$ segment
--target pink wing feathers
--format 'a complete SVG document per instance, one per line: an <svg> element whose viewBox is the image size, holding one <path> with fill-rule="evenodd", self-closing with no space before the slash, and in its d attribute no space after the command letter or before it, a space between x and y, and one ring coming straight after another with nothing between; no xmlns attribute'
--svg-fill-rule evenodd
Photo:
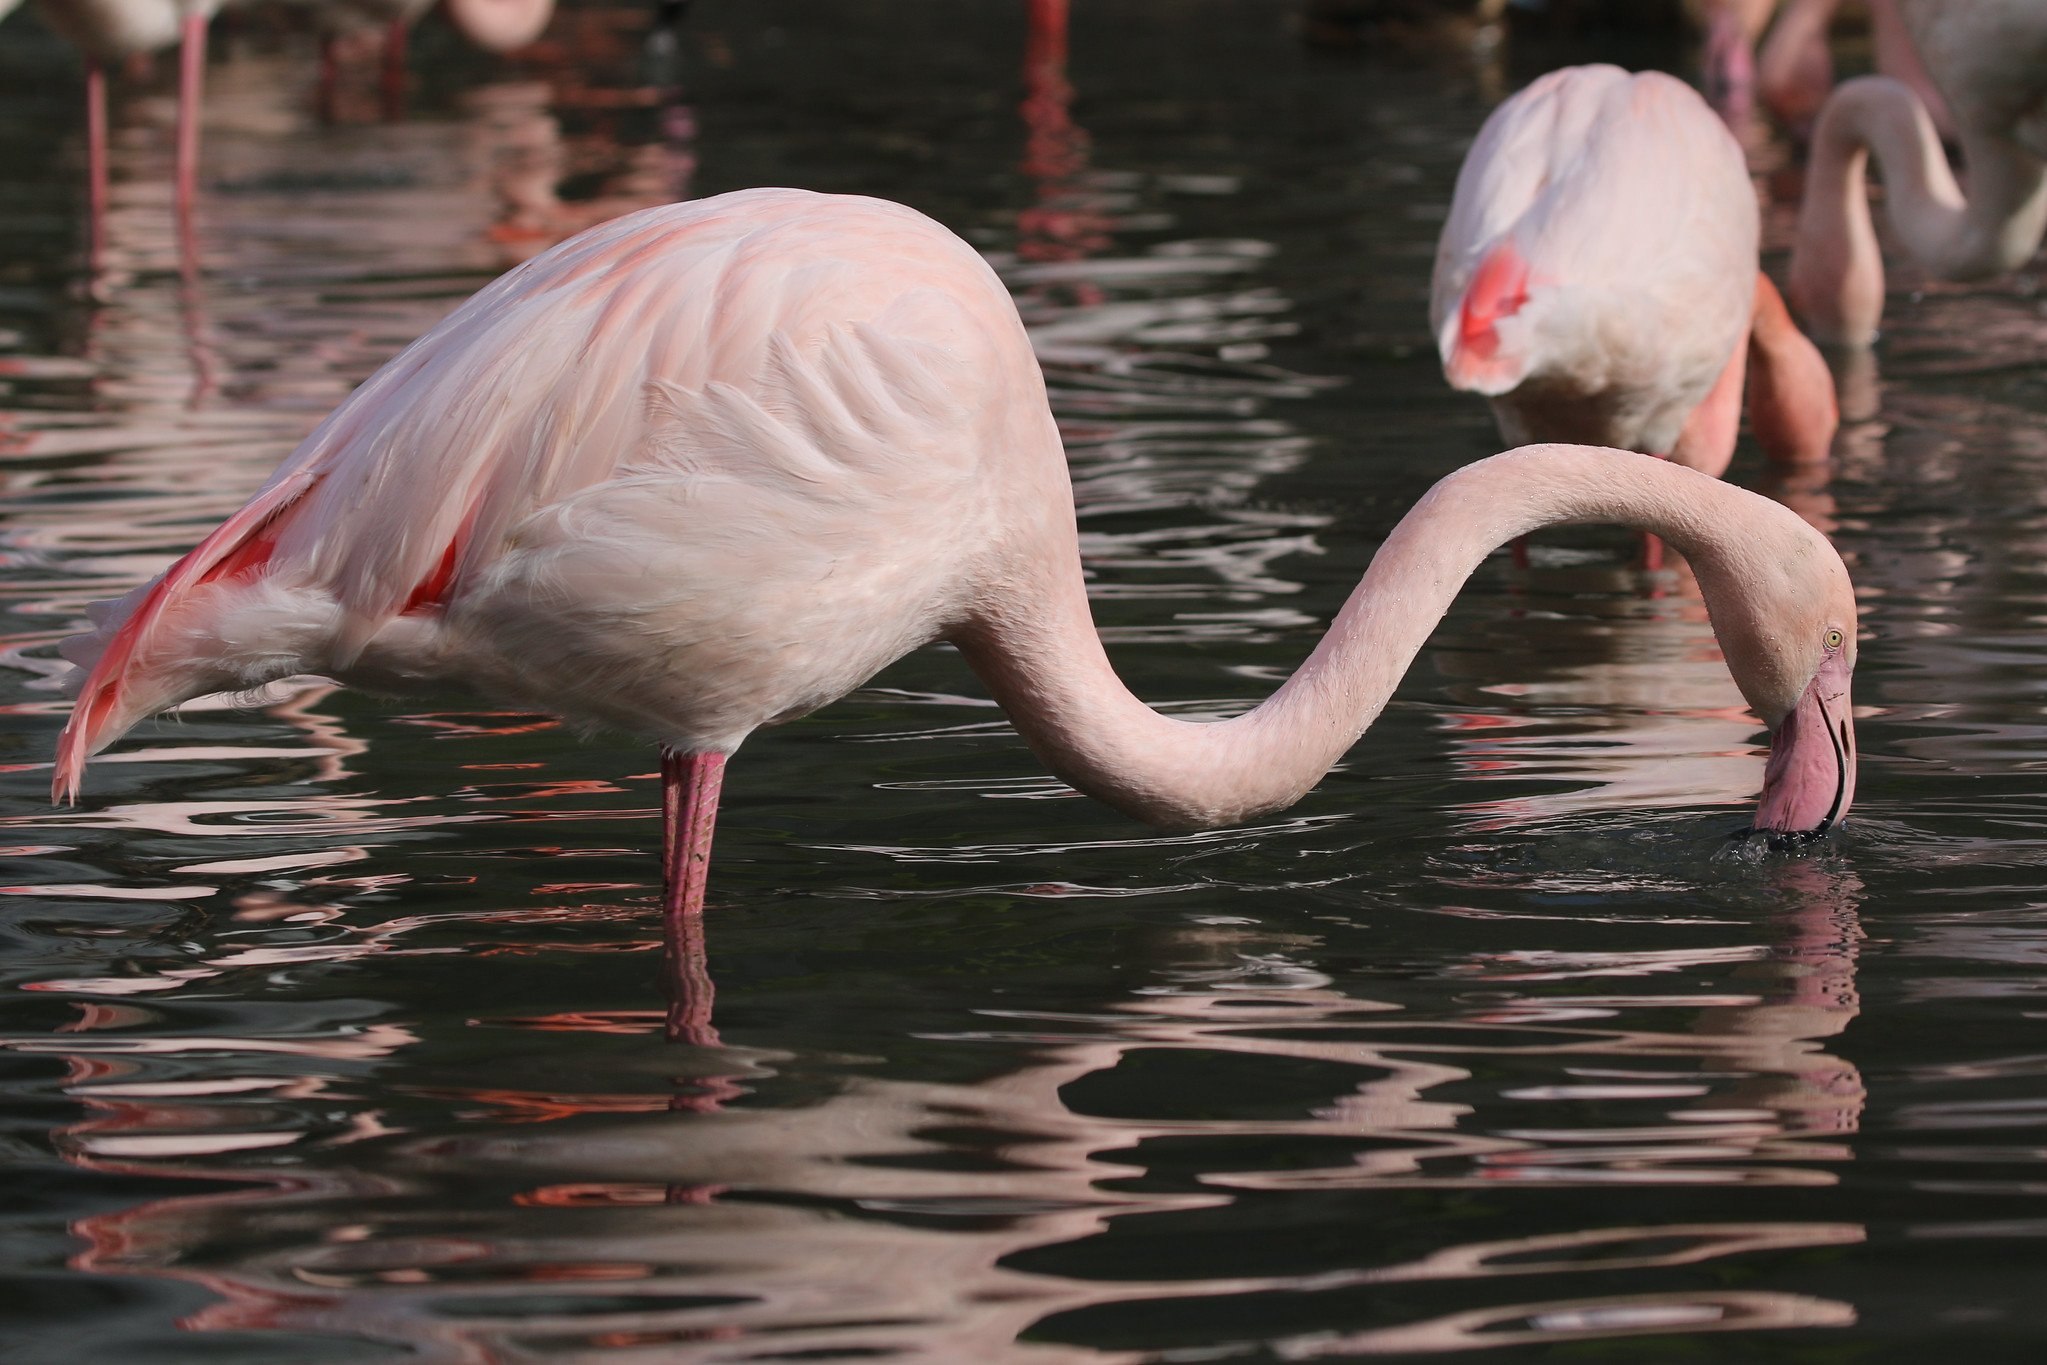
<svg viewBox="0 0 2047 1365"><path fill-rule="evenodd" d="M293 671L342 671L391 618L430 607L462 577L468 545L503 532L538 503L607 477L635 451L644 416L643 373L664 348L648 332L679 320L650 294L675 273L644 268L690 245L662 210L608 223L562 252L514 270L479 293L369 379L314 431L261 492L141 595L123 619L103 625L99 654L80 688L77 706L60 740L52 796L74 799L85 760L145 715L182 696L172 674L213 677L218 686L249 686L263 679L204 673L179 649L152 650L173 614L197 608L201 589L222 592L265 575L318 584L339 610L319 657L302 659ZM616 275L636 269L640 278L621 288Z"/></svg>
<svg viewBox="0 0 2047 1365"><path fill-rule="evenodd" d="M888 406L860 389L878 384L911 400L923 420L956 406L917 377L956 368L924 358L899 374L890 345L857 340L862 308L952 350L967 333L945 317L922 317L922 280L969 271L992 298L1002 295L983 261L962 244L951 263L933 259L928 219L878 200L854 214L846 199L769 189L644 211L598 227L496 280L370 378L304 442L253 501L66 654L91 664L60 746L52 790L59 801L75 796L84 760L146 715L191 696L302 672L344 675L394 619L433 612L503 557L519 526L538 510L625 475L687 466L703 457L699 443L676 439L677 417L705 419L706 410L677 411L677 398L730 388L771 401L804 374L792 346L828 366L849 346L881 369L840 374L865 418ZM812 317L820 299L833 299L831 317Z"/></svg>

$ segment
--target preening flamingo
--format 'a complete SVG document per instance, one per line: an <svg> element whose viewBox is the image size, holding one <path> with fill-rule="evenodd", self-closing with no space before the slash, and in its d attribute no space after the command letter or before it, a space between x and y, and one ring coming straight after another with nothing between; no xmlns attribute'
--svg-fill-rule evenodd
<svg viewBox="0 0 2047 1365"><path fill-rule="evenodd" d="M1665 536L1690 559L1735 682L1775 735L1755 828L1789 834L1826 830L1849 811L1856 767L1849 698L1857 612L1846 570L1825 538L1778 503L1673 465L1617 451L1561 446L1513 450L1444 478L1393 531L1312 656L1263 705L1226 722L1188 723L1156 713L1122 686L1091 623L1065 457L1029 340L1004 286L973 248L918 213L885 201L767 188L650 209L592 228L507 273L382 368L326 419L247 505L159 577L97 613L98 630L65 643L84 676L54 764L53 798L75 799L86 760L145 717L193 696L311 672L386 691L457 686L651 737L663 747L667 919L674 962L691 961L724 765L752 731L817 710L922 643L952 641L1046 764L1072 785L1139 819L1177 827L1221 825L1289 805L1319 780L1370 724L1471 571L1504 540L1559 522L1614 521Z"/></svg>
<svg viewBox="0 0 2047 1365"><path fill-rule="evenodd" d="M1838 418L1831 378L1819 352L1792 324L1772 283L1758 270L1759 209L1739 144L1695 91L1666 75L1587 65L1549 73L1499 106L1487 120L1462 167L1435 261L1430 314L1446 376L1455 388L1486 395L1508 442L1565 441L1615 446L1660 456L1718 476L1731 460L1746 377L1752 425L1767 454L1785 464L1818 461L1826 455Z"/></svg>
<svg viewBox="0 0 2047 1365"><path fill-rule="evenodd" d="M2019 268L2037 251L2047 230L2047 5L2038 0L1908 0L1904 15L1929 72L1949 100L1966 169L1966 189L1955 180L1929 112L1905 85L1879 76L1845 82L1827 101L1815 130L1788 284L1793 303L1816 336L1846 345L1865 346L1874 341L1884 306L1884 272L1864 183L1871 154L1881 168L1889 219L1907 254L1935 278L1958 281L1984 278Z"/></svg>
<svg viewBox="0 0 2047 1365"><path fill-rule="evenodd" d="M175 207L181 221L189 221L195 197L207 27L221 0L37 0L38 7L52 28L83 51L87 67L87 127L90 203L95 244L100 243L108 200L106 66L136 56L180 45L180 79L175 151Z"/></svg>

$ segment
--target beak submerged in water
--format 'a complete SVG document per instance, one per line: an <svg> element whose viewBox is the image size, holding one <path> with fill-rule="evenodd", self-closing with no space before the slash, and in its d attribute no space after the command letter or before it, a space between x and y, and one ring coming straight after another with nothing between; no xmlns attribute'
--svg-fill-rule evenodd
<svg viewBox="0 0 2047 1365"><path fill-rule="evenodd" d="M1829 654L1795 707L1775 731L1752 832L1769 836L1774 845L1794 844L1816 839L1844 819L1852 803L1856 773L1856 753L1850 704L1851 667L1840 653Z"/></svg>

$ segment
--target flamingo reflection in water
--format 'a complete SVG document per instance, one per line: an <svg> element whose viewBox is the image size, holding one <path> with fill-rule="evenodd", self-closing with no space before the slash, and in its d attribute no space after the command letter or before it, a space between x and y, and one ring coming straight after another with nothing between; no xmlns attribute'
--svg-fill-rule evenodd
<svg viewBox="0 0 2047 1365"><path fill-rule="evenodd" d="M1512 619L1469 626L1484 638L1463 632L1440 637L1432 658L1457 704L1441 719L1459 769L1514 781L1560 784L1557 789L1482 800L1464 808L1480 829L1522 829L1611 809L1689 811L1753 800L1757 784L1751 742L1757 729L1720 657L1695 580L1682 560L1667 561L1658 596L1642 598L1637 574L1619 565L1543 566L1539 578L1518 586L1517 609ZM1522 676L1502 681L1486 666L1502 649L1528 662Z"/></svg>
<svg viewBox="0 0 2047 1365"><path fill-rule="evenodd" d="M652 1360L713 1343L773 1342L778 1351L881 1352L928 1362L1003 1359L1021 1338L1058 1343L1064 1314L1126 1305L1205 1304L1233 1305L1295 1295L1288 1319L1357 1321L1355 1296L1404 1282L1481 1281L1493 1306L1354 1332L1242 1341L1296 1357L1715 1330L1756 1331L1853 1322L1851 1306L1804 1293L1661 1285L1660 1270L1864 1240L1861 1225L1794 1218L1659 1225L1595 1219L1491 1241L1451 1232L1403 1259L1362 1244L1351 1263L1310 1276L1246 1273L1239 1245L1225 1264L1175 1259L1171 1272L1146 1276L1142 1250L1102 1277L1086 1251L1111 1232L1140 1249L1218 1207L1252 1199L1305 1208L1346 1192L1677 1185L1828 1185L1865 1102L1856 1071L1825 1047L1856 1014L1856 879L1804 859L1772 869L1785 906L1769 941L1707 949L1583 952L1492 949L1443 966L1456 991L1393 1003L1340 989L1308 940L1251 925L1177 926L1129 954L1148 965L1123 993L1082 1014L983 1011L968 1029L924 1036L982 1078L927 1082L847 1071L821 1099L808 1061L803 1102L670 1114L662 1095L538 1094L492 1088L491 1062L383 1027L287 1040L160 1037L126 1005L94 1006L78 1032L19 1044L66 1060L89 1118L58 1136L67 1161L135 1176L270 1180L272 1187L150 1200L81 1220L83 1269L191 1280L217 1297L185 1321L194 1331L282 1330L367 1336L449 1360L490 1360L535 1337ZM1297 1078L1239 1107L1224 1087L1188 1114L1185 1092L1128 1084L1128 1071L1171 1063L1214 1075L1249 1069ZM1635 1127L1548 1130L1519 1118L1529 1104L1591 1103L1641 1113ZM1563 1273L1621 1281L1606 1297L1516 1301L1521 1278ZM1498 907L1487 933L1525 940L1545 924L1510 910L1544 889L1539 874L1504 898L1474 885L1472 901ZM797 1058L733 1047L699 1060L731 1079L760 1087ZM404 1120L358 1106L349 1077L370 1064L414 1101ZM526 1026L648 1037L657 1016L562 1014ZM1161 1153L1202 1151L1200 1186L1141 1179ZM440 1196L462 1202L460 1231L422 1227L419 1202ZM293 1153L290 1188L275 1187L281 1152Z"/></svg>

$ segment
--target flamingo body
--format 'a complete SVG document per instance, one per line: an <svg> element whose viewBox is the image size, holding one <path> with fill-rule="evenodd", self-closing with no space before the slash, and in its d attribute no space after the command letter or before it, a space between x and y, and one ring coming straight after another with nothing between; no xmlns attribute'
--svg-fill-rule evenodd
<svg viewBox="0 0 2047 1365"><path fill-rule="evenodd" d="M117 63L131 57L168 48L180 42L187 16L209 19L218 6L217 0L37 0L37 7L52 29L94 61L103 64Z"/></svg>
<svg viewBox="0 0 2047 1365"><path fill-rule="evenodd" d="M991 455L1049 419L1040 385L1012 393L992 343L1027 347L1007 296L977 253L896 205L768 190L728 197L719 213L694 204L634 214L597 228L489 286L364 385L321 426L258 497L259 512L181 594L131 618L136 652L105 705L115 731L183 696L306 671L393 691L455 684L561 711L579 722L650 734L677 750L730 752L752 729L828 703L962 616L997 530L990 518L1012 476Z"/></svg>
<svg viewBox="0 0 2047 1365"><path fill-rule="evenodd" d="M1759 302L1759 212L1741 150L1718 117L1693 90L1668 76L1590 65L1551 72L1494 110L1465 160L1436 257L1430 313L1446 375L1454 387L1488 396L1506 439L1606 444L1665 456L1718 475L1730 460L1745 369L1753 359L1771 367L1778 401L1801 406L1799 449L1771 451L1781 459L1822 457L1833 430L1833 394L1822 361Z"/></svg>

